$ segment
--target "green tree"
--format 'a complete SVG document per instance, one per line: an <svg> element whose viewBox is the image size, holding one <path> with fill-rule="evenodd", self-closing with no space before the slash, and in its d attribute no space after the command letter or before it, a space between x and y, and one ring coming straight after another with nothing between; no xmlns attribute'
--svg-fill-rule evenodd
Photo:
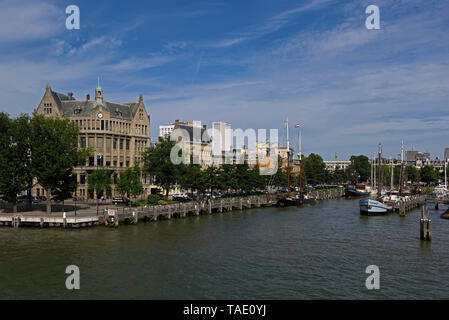
<svg viewBox="0 0 449 320"><path fill-rule="evenodd" d="M170 187L176 183L180 179L181 165L176 165L171 161L170 156L172 148L175 146L175 142L171 141L169 137L159 137L159 142L154 146L152 146L145 151L142 156L143 162L143 171L152 175L155 176L155 184L165 189L166 195L168 198Z"/></svg>
<svg viewBox="0 0 449 320"><path fill-rule="evenodd" d="M143 192L143 187L140 178L141 171L138 165L136 165L132 168L129 168L125 171L121 172L116 187L121 194L125 194L128 198L134 197L134 199Z"/></svg>
<svg viewBox="0 0 449 320"><path fill-rule="evenodd" d="M179 177L178 182L183 189L189 189L193 191L197 191L200 194L204 194L207 188L207 176L201 168L201 166L197 164L179 164Z"/></svg>
<svg viewBox="0 0 449 320"><path fill-rule="evenodd" d="M317 155L318 154L311 153L309 156L304 158L303 163L302 170L303 168L308 183L314 185L320 184L325 182L326 177L325 166L324 162L321 156Z"/></svg>
<svg viewBox="0 0 449 320"><path fill-rule="evenodd" d="M65 175L55 188L53 192L54 197L53 199L57 201L62 201L63 205L63 212L64 210L64 201L72 197L72 195L76 190L77 186L77 182L76 175L73 175L71 170L67 170L67 171Z"/></svg>
<svg viewBox="0 0 449 320"><path fill-rule="evenodd" d="M30 118L24 114L15 119L10 119L8 115L4 113L0 113L0 192L8 197L13 202L13 212L17 212L17 194L25 190L29 187L32 180L31 159L31 144L29 132L30 124Z"/></svg>
<svg viewBox="0 0 449 320"><path fill-rule="evenodd" d="M111 196L112 190L112 179L111 177L112 171L108 169L98 169L93 171L88 177L88 192L95 192L96 194L97 202L96 200L97 206L97 214L98 216L99 204L99 198L103 195Z"/></svg>
<svg viewBox="0 0 449 320"><path fill-rule="evenodd" d="M352 155L350 159L352 166L352 167L355 172L356 178L358 178L361 182L365 182L366 181L370 178L371 172L371 165L368 157L367 157L363 155L356 156Z"/></svg>
<svg viewBox="0 0 449 320"><path fill-rule="evenodd" d="M74 123L67 119L62 119L50 118L39 115L31 119L31 129L29 133L32 141L31 156L31 165L34 176L37 178L39 184L43 186L47 191L47 213L51 213L51 198L52 194L64 181L67 177L67 172L72 171L74 167L85 163L90 151L87 149L78 149L78 139L79 127Z"/></svg>
<svg viewBox="0 0 449 320"><path fill-rule="evenodd" d="M439 179L439 175L437 170L436 170L431 166L424 166L420 171L421 181L430 185L432 183L437 183Z"/></svg>
<svg viewBox="0 0 449 320"><path fill-rule="evenodd" d="M414 166L407 166L406 170L407 178L407 179L413 183L414 182L419 182L420 176L419 178L419 173L418 169Z"/></svg>
<svg viewBox="0 0 449 320"><path fill-rule="evenodd" d="M238 187L238 180L236 176L236 165L228 164L223 164L219 169L218 184L220 189L226 191L230 189L237 189Z"/></svg>

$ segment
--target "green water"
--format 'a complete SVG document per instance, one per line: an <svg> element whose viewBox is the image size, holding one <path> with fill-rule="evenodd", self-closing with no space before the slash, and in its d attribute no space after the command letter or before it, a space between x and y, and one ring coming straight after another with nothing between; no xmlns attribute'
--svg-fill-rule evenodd
<svg viewBox="0 0 449 320"><path fill-rule="evenodd" d="M432 213L432 243L419 241L419 210L415 211L402 218L395 214L382 217L360 217L357 200L325 200L311 207L278 209L274 208L256 209L149 223L111 229L100 226L95 228L79 230L0 228L0 299L7 299L391 299L449 299L449 220L439 219L439 213ZM65 268L69 265L76 265L80 268L81 290L67 290ZM380 267L380 290L367 290L365 268L374 264Z"/></svg>

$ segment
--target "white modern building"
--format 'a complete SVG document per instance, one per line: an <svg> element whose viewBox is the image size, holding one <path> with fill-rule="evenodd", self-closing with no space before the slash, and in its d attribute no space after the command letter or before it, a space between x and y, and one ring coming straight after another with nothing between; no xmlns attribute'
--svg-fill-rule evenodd
<svg viewBox="0 0 449 320"><path fill-rule="evenodd" d="M325 167L326 165L326 170L330 171L334 171L337 169L341 169L345 170L351 163L351 161L349 160L331 160L329 161L324 161Z"/></svg>
<svg viewBox="0 0 449 320"><path fill-rule="evenodd" d="M159 137L169 136L174 129L174 124L164 124L159 126Z"/></svg>
<svg viewBox="0 0 449 320"><path fill-rule="evenodd" d="M221 155L225 152L231 151L232 147L232 137L231 124L226 122L212 122L212 130L211 134L212 140L212 145L213 155Z"/></svg>

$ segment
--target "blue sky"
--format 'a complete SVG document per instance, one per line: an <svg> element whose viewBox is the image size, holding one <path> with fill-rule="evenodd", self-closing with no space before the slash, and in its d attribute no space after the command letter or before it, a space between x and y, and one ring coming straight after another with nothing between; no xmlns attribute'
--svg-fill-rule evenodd
<svg viewBox="0 0 449 320"><path fill-rule="evenodd" d="M106 100L117 102L136 101L141 92L151 117L152 139L157 137L159 124L180 120L200 120L209 126L212 121L228 121L235 128L280 128L280 136L284 135L283 122L287 116L292 123L302 123L303 150L306 154L315 152L330 160L336 151L342 160L353 154L373 155L379 142L383 143L386 156L396 156L400 151L400 143L403 138L406 148L431 152L432 156L442 156L443 148L449 145L449 32L449 1L419 0L375 0L215 1L79 1L0 0L0 110L15 115L32 112L41 99L47 82L58 92L74 92L76 98L84 98L88 92L93 96L99 75ZM81 12L81 30L65 29L65 8L72 3L78 5ZM371 4L380 6L380 30L365 29L366 7ZM292 144L297 144L296 131L292 130Z"/></svg>

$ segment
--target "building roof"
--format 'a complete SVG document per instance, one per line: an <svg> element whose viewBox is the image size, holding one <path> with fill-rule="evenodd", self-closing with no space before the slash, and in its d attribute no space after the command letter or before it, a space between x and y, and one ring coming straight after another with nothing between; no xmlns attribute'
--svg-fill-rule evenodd
<svg viewBox="0 0 449 320"><path fill-rule="evenodd" d="M179 124L179 129L184 129L188 133L189 137L188 137L191 142L199 143L200 142L205 143L209 143L211 140L207 131L208 130L203 127L201 127L201 136L199 137L194 136L194 131L193 131L195 127L191 125ZM196 129L199 129L199 127L196 127ZM202 140L202 141L199 140L203 139Z"/></svg>
<svg viewBox="0 0 449 320"><path fill-rule="evenodd" d="M138 102L124 103L115 103L103 100L99 102L95 100L76 100L72 97L56 92L52 91L53 96L59 108L62 112L64 116L69 117L78 116L90 116L93 109L100 105L109 111L111 118L114 118L128 120L132 120L132 119L137 111L139 104Z"/></svg>

